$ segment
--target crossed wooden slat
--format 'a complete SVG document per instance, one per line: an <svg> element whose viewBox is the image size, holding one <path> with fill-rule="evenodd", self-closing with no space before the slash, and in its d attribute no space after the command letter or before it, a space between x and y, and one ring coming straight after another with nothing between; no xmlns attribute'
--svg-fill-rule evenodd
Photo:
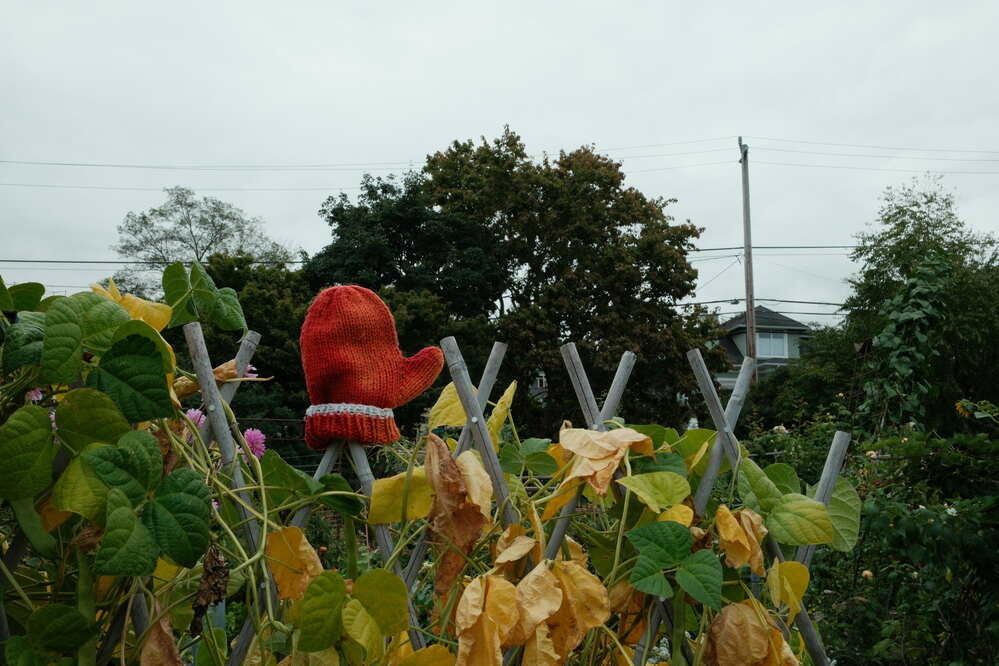
<svg viewBox="0 0 999 666"><path fill-rule="evenodd" d="M702 513L709 497L721 463L721 450L724 449L735 469L739 458L739 445L732 431L749 386L747 367L749 359L745 360L728 406L733 409L730 421L728 410L723 411L718 396L699 350L688 351L688 359L694 372L701 393L722 443L721 447L712 447L719 452L709 460L709 467L695 497L695 508ZM848 432L837 431L830 448L814 499L828 505L851 438ZM795 624L801 634L813 663L817 666L828 666L830 662L819 635L803 604L795 619ZM774 561L784 562L785 558L779 546L770 534L764 539L764 547ZM807 565L815 552L816 546L800 546L794 559ZM708 485L710 471L713 465L715 472ZM698 497L701 503L697 505Z"/></svg>

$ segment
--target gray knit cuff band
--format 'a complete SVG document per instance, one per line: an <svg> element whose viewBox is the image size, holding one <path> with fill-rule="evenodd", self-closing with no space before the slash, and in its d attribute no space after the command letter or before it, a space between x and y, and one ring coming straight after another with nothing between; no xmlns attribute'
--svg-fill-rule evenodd
<svg viewBox="0 0 999 666"><path fill-rule="evenodd" d="M391 408L382 408L368 405L349 403L325 403L308 407L305 415L310 416L321 414L359 414L375 418L386 419L393 419L393 412Z"/></svg>

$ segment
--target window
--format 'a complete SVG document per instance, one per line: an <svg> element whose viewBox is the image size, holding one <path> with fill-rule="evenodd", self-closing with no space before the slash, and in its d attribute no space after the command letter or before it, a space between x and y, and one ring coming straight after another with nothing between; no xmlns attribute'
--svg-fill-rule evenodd
<svg viewBox="0 0 999 666"><path fill-rule="evenodd" d="M760 358L788 358L787 334L783 333L761 332L757 334L757 356Z"/></svg>

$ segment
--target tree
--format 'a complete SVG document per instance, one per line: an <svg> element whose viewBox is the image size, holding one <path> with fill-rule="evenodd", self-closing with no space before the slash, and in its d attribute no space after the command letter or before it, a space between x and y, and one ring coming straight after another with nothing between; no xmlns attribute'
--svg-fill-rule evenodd
<svg viewBox="0 0 999 666"><path fill-rule="evenodd" d="M835 333L815 337L800 360L789 366L787 374L771 379L780 398L760 411L787 414L793 404L815 410L843 400L836 395L844 394L851 410L854 428L875 430L913 420L925 429L949 432L966 428L954 410L954 403L964 397L994 401L999 393L999 350L994 342L999 334L999 260L997 239L970 231L957 214L953 195L943 190L938 178L885 189L877 221L870 230L859 235L853 257L862 267L851 281L853 292L845 302L846 317ZM830 381L807 381L821 377Z"/></svg>
<svg viewBox="0 0 999 666"><path fill-rule="evenodd" d="M697 274L685 255L701 231L690 223L678 224L665 212L671 200L649 198L625 184L620 164L585 147L536 162L530 159L519 136L507 129L497 140L455 142L445 150L429 156L422 173L409 175L400 186L392 181L364 179L361 199L354 206L343 197L328 200L321 212L333 229L333 242L305 267L312 286L353 282L380 290L391 301L407 300L409 322L438 322L438 336L456 333L469 360L483 360L494 335L510 344L502 379L520 381L517 418L552 433L563 418L579 413L557 349L562 342L575 341L580 347L597 391L608 386L621 353L631 349L640 355L633 385L643 387L626 395L625 410L630 418L676 421L683 411L676 394L694 389L682 354L706 341L713 326L697 312L681 313L673 306L692 291ZM529 400L527 388L540 375L550 380L545 400ZM425 308L426 317L412 317L413 307ZM408 324L402 322L399 334L406 339Z"/></svg>
<svg viewBox="0 0 999 666"><path fill-rule="evenodd" d="M246 254L259 261L286 262L292 259L291 251L267 237L262 230L262 221L258 218L250 218L240 209L228 203L209 197L198 199L192 190L181 187L166 188L167 202L144 212L129 212L118 227L119 239L111 248L124 258L144 262L143 267L123 269L114 278L132 290L149 293L158 290L156 279L149 276L175 261L205 261L213 254Z"/></svg>

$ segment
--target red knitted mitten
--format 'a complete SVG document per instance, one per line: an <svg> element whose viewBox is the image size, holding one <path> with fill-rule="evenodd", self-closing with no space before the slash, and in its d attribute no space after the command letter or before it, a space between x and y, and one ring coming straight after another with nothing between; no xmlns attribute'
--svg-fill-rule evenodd
<svg viewBox="0 0 999 666"><path fill-rule="evenodd" d="M400 435L391 410L417 397L432 384L442 369L444 356L439 348L429 347L406 359L400 350L393 317L384 302L371 290L356 285L327 288L319 294L308 310L300 335L301 356L311 403L306 415L306 442L313 449L324 450L333 439L346 439L371 444L383 444L397 441Z"/></svg>

